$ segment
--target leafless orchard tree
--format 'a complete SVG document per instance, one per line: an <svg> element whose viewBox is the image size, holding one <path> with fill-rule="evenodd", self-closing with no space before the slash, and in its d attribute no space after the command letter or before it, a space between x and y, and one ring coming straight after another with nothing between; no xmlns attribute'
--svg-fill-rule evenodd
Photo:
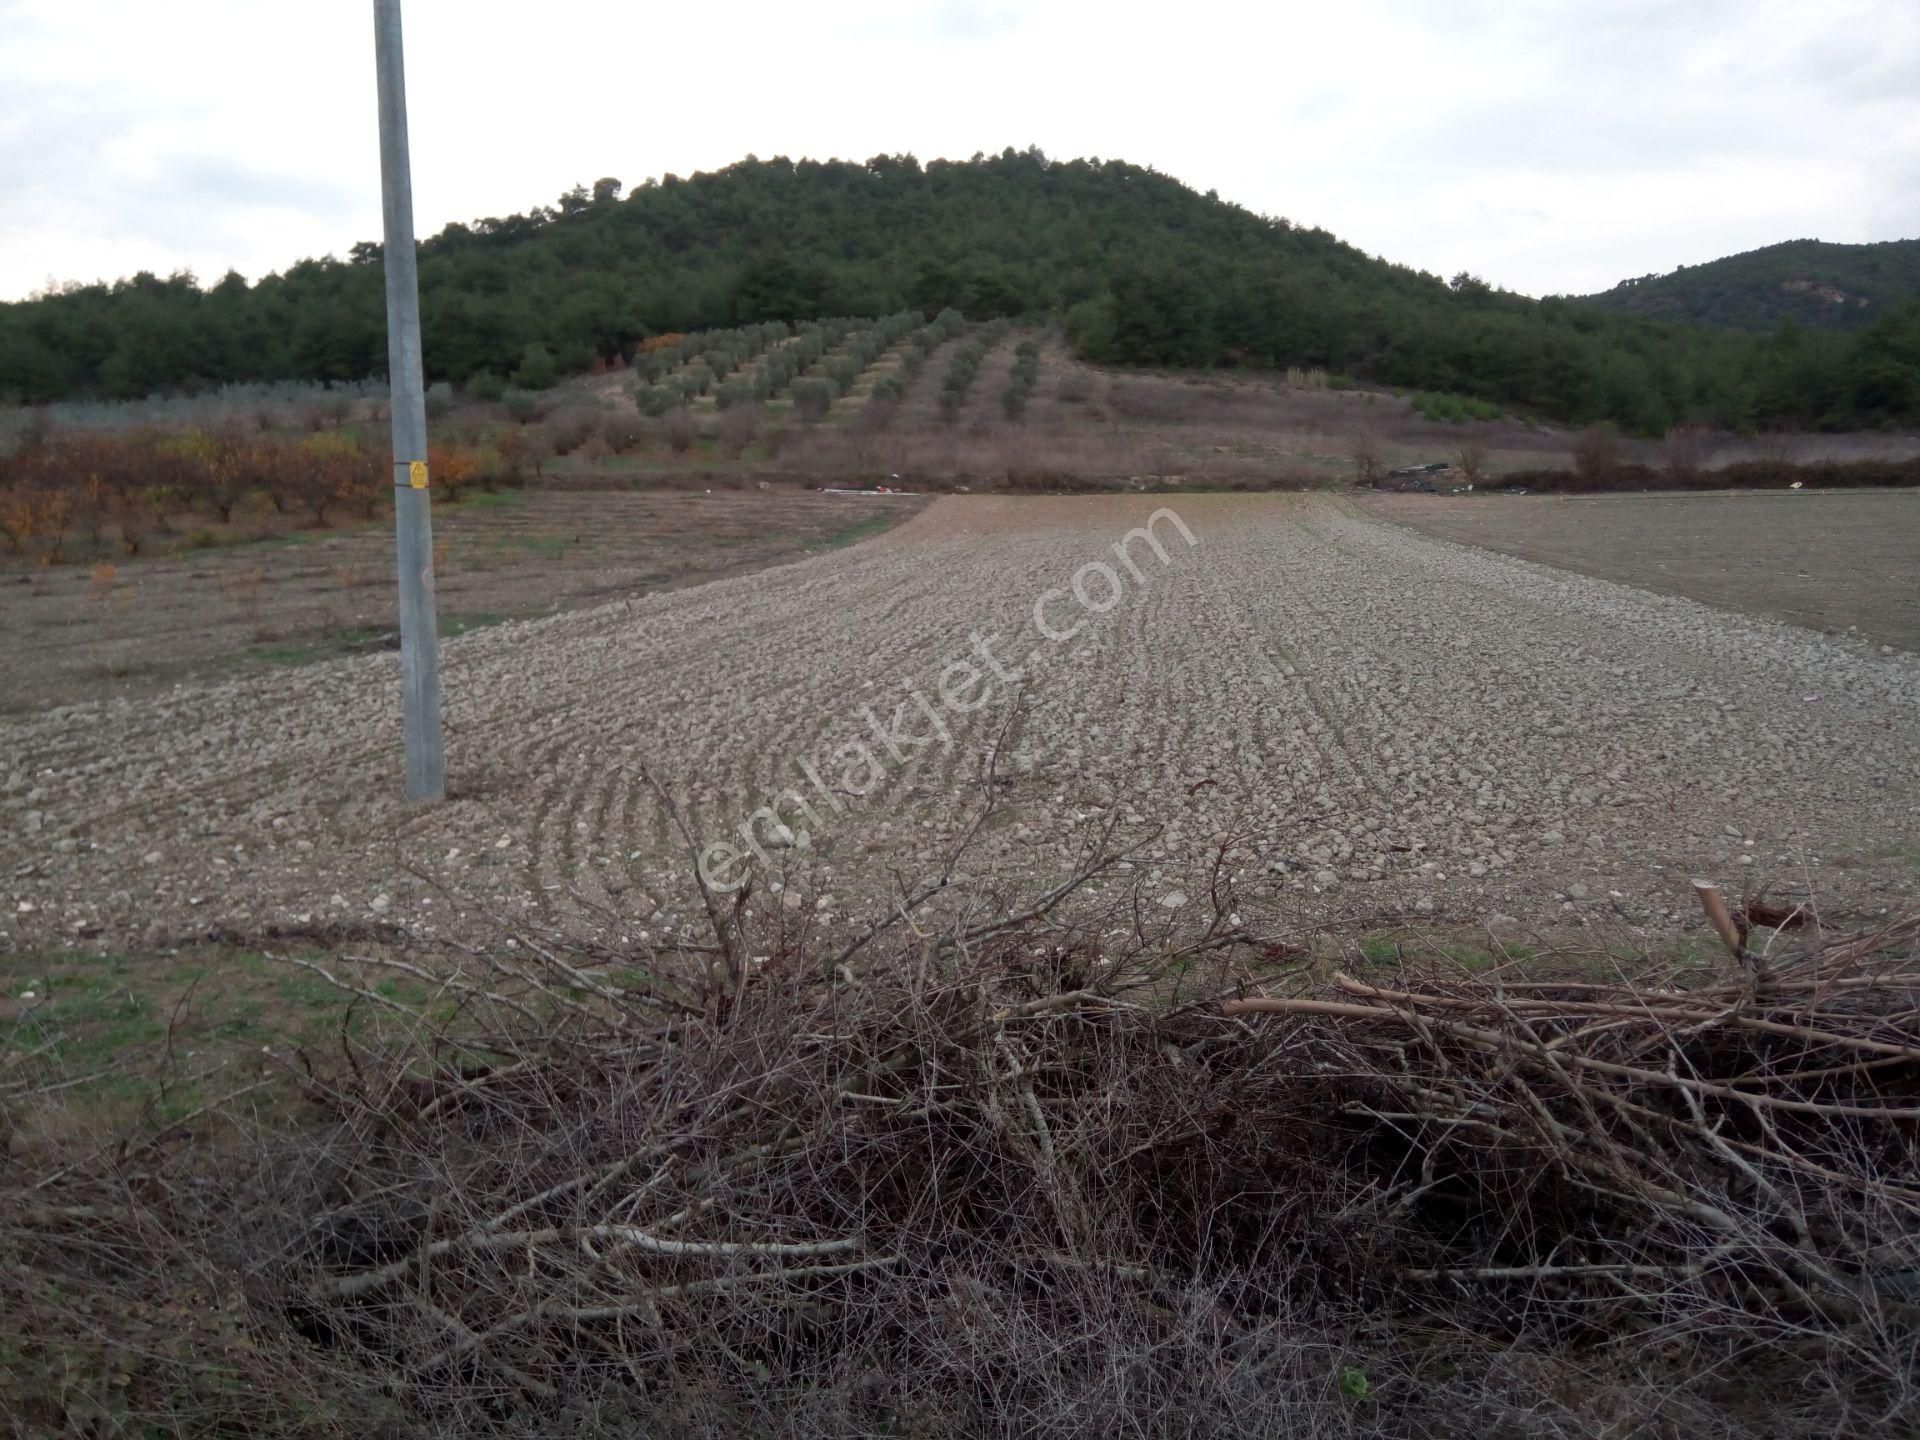
<svg viewBox="0 0 1920 1440"><path fill-rule="evenodd" d="M1371 487L1376 486L1385 473L1384 449L1377 432L1370 426L1364 426L1350 433L1348 444L1348 454L1354 468L1355 483Z"/></svg>
<svg viewBox="0 0 1920 1440"><path fill-rule="evenodd" d="M1476 485L1483 483L1487 474L1487 464L1490 453L1490 443L1484 434L1470 431L1460 442L1456 450L1456 464L1469 483Z"/></svg>
<svg viewBox="0 0 1920 1440"><path fill-rule="evenodd" d="M1711 432L1704 426L1697 424L1682 424L1669 429L1663 441L1663 457L1666 469L1676 476L1692 476L1704 469L1713 458L1718 447Z"/></svg>
<svg viewBox="0 0 1920 1440"><path fill-rule="evenodd" d="M1576 439L1573 452L1576 472L1590 482L1603 481L1617 469L1621 460L1621 448L1618 430L1609 422L1601 422L1589 426L1581 431Z"/></svg>
<svg viewBox="0 0 1920 1440"><path fill-rule="evenodd" d="M1770 465L1784 467L1798 463L1803 447L1803 437L1797 428L1789 426L1773 426L1761 429L1753 438L1752 447L1755 458Z"/></svg>

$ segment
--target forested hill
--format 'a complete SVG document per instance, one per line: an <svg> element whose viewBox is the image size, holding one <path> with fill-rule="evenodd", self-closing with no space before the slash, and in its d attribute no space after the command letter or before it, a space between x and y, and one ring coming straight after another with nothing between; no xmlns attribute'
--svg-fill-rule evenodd
<svg viewBox="0 0 1920 1440"><path fill-rule="evenodd" d="M1920 239L1864 244L1834 244L1804 238L1673 271L1625 280L1606 292L1587 297L1590 302L1617 312L1759 331L1770 330L1785 320L1812 328L1863 329L1902 301L1920 298Z"/></svg>
<svg viewBox="0 0 1920 1440"><path fill-rule="evenodd" d="M1321 366L1377 382L1459 392L1575 422L1605 417L1646 433L1689 418L1844 425L1915 419L1920 403L1909 361L1920 351L1920 309L1887 317L1856 337L1798 336L1761 340L1617 316L1574 300L1535 301L1494 290L1465 274L1448 281L1369 257L1324 232L1256 214L1122 162L1056 161L1012 150L960 163L885 156L863 163L749 159L718 172L646 183L622 198L619 182L606 179L525 214L449 226L420 245L424 346L430 377L463 381L479 371L512 372L536 344L568 371L622 360L647 335L775 319L956 308L975 321L1001 315L1058 320L1084 356L1102 363L1189 366ZM31 401L78 395L134 396L168 388L255 379L354 379L385 371L380 247L361 243L344 259L305 260L254 284L232 274L203 290L193 278L141 276L0 307L0 394Z"/></svg>

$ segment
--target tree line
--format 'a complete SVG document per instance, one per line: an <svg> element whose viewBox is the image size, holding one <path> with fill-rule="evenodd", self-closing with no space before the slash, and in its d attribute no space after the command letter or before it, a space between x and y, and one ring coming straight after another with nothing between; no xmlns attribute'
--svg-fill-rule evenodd
<svg viewBox="0 0 1920 1440"><path fill-rule="evenodd" d="M950 308L972 319L1057 319L1082 357L1101 364L1189 367L1317 367L1371 382L1465 395L1576 424L1605 419L1646 434L1681 423L1852 428L1920 420L1920 303L1894 307L1858 333L1827 334L1789 324L1759 336L1619 315L1571 298L1522 298L1463 274L1448 280L1369 256L1323 231L1248 211L1131 164L1011 151L952 163L883 155L863 163L748 159L713 173L648 181L628 194L610 177L525 213L450 225L419 245L424 344L429 378L458 382L524 373L530 353L564 373L629 362L648 336ZM341 258L307 259L253 283L234 273L207 287L188 274L70 287L0 309L0 397L29 402L88 396L126 398L240 381L349 380L383 373L386 359L380 246L365 242Z"/></svg>

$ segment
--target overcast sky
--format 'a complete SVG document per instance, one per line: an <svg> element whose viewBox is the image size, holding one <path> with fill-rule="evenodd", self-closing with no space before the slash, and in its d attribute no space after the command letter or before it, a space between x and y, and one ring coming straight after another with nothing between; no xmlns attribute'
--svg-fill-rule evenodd
<svg viewBox="0 0 1920 1440"><path fill-rule="evenodd" d="M1380 0L997 3L993 0L553 1L542 6L476 0L406 0L416 214L420 229L549 203L572 183L713 169L746 155L964 157L1009 146L1136 161L1262 212L1325 228L1373 253L1449 276L1462 268L1524 293L1589 292L1620 279L1801 236L1851 242L1920 236L1920 4L1913 0ZM232 267L251 277L379 235L371 6L366 0L0 0L0 298L18 298L48 283L191 267L208 284Z"/></svg>

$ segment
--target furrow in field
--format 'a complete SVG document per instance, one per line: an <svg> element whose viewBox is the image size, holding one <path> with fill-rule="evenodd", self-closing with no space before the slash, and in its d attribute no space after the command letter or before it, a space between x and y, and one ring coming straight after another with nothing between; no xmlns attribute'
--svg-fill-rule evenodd
<svg viewBox="0 0 1920 1440"><path fill-rule="evenodd" d="M792 785L818 810L812 845L770 854L777 876L837 915L882 903L897 875L926 874L982 802L979 770L1013 690L995 678L991 703L966 712L943 707L944 741L910 707L903 755L889 756L862 711L888 719L913 690L935 702L945 666L975 660L974 635L1027 674L1028 714L1009 742L999 809L967 862L982 884L1038 888L1062 874L1088 821L1115 812L1132 834L1162 831L1131 871L1161 893L1187 889L1223 835L1242 836L1258 856L1240 892L1327 914L1587 912L1651 924L1671 913L1688 874L1825 876L1893 904L1920 784L1920 668L1794 630L1422 537L1310 498L1188 495L1168 501L1198 537L1130 576L1112 548L1160 499L946 499L881 539L761 573L464 636L445 651L451 798L434 808L399 803L396 658L385 654L0 722L10 773L0 799L0 873L13 875L4 940L379 916L426 931L501 919L584 933L697 933L699 910L682 844L635 771L646 764L675 797L700 843L732 840L755 807ZM876 753L878 784L831 800L806 787L801 760L837 784L854 740ZM1051 624L1081 628L1058 642L1035 629L1034 601L1045 594ZM1816 857L1846 857L1846 871L1816 870Z"/></svg>

